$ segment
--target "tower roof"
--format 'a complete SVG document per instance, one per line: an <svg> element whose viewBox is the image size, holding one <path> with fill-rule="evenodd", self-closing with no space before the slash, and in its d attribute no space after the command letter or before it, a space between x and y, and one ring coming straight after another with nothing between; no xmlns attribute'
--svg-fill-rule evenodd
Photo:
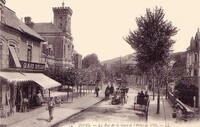
<svg viewBox="0 0 200 127"><path fill-rule="evenodd" d="M53 7L53 11L54 13L63 14L69 14L71 16L73 12L71 8L70 7L66 7L62 6L63 7Z"/></svg>
<svg viewBox="0 0 200 127"><path fill-rule="evenodd" d="M195 38L196 39L200 39L200 34L199 27L196 33Z"/></svg>

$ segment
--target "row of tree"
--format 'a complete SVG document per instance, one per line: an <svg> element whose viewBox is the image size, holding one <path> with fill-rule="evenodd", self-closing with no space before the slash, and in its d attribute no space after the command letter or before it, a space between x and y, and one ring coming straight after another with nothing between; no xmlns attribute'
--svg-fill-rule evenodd
<svg viewBox="0 0 200 127"><path fill-rule="evenodd" d="M92 90L94 86L95 85L96 85L102 80L102 76L103 76L101 72L102 72L100 64L98 58L96 54L90 54L83 58L82 67L83 68L65 68L57 67L54 65L51 66L47 68L46 67L45 74L48 76L62 84L61 88L65 87L66 88L67 86L67 100L68 100L70 89L76 87L76 91L80 93L80 97L82 93L83 88L85 90ZM89 87L90 85L90 89Z"/></svg>

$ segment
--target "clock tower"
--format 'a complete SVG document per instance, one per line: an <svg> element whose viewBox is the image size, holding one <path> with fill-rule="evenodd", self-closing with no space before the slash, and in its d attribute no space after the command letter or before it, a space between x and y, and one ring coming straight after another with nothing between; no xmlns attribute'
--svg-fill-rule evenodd
<svg viewBox="0 0 200 127"><path fill-rule="evenodd" d="M64 1L62 4L62 7L55 7L53 8L54 18L54 24L64 32L67 36L71 36L71 17L73 12L72 11L70 7L65 7L64 5Z"/></svg>

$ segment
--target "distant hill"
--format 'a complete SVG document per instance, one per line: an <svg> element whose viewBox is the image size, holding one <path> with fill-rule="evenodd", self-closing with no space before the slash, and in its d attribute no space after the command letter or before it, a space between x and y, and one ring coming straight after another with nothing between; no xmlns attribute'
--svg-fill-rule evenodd
<svg viewBox="0 0 200 127"><path fill-rule="evenodd" d="M101 64L104 65L106 64L108 67L114 63L120 61L121 59L122 64L129 60L132 56L133 58L133 54L128 54L128 55L120 57L118 57L108 60L102 61Z"/></svg>
<svg viewBox="0 0 200 127"><path fill-rule="evenodd" d="M171 54L172 61L173 59L174 61L177 60L177 57L186 57L186 53L184 52L175 52Z"/></svg>
<svg viewBox="0 0 200 127"><path fill-rule="evenodd" d="M127 55L122 57L118 57L108 60L102 61L101 64L104 65L106 64L108 68L109 67L114 63L118 61L120 61L120 58L122 63L122 64L127 62L128 61L133 57L134 57L134 54L129 54ZM177 57L186 57L186 56L185 52L175 52L171 54L172 60L175 61L177 60Z"/></svg>

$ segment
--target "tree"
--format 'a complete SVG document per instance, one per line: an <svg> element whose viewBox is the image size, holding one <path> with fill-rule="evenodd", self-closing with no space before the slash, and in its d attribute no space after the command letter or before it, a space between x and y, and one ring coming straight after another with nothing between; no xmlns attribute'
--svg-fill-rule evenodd
<svg viewBox="0 0 200 127"><path fill-rule="evenodd" d="M169 56L171 49L171 48L175 42L175 41L170 38L175 35L176 35L177 31L178 31L176 27L172 26L172 23L166 20L164 20L164 16L165 16L163 9L157 7L152 11L149 9L146 10L146 15L135 19L138 27L138 29L129 32L129 34L125 39L126 43L127 41L136 52L137 67L144 73L151 72L155 77L157 82L156 82L158 90L157 112L158 115L160 111L160 87L163 76L164 71L166 67L169 62Z"/></svg>
<svg viewBox="0 0 200 127"><path fill-rule="evenodd" d="M87 68L94 64L97 64L95 65L99 64L98 56L97 55L93 53L93 54L88 55L83 58L82 63L83 68Z"/></svg>

